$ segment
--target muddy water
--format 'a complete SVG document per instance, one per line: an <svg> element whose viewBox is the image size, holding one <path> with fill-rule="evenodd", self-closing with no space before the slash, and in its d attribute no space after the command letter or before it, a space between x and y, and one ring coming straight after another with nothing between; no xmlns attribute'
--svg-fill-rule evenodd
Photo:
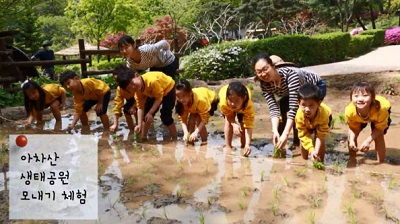
<svg viewBox="0 0 400 224"><path fill-rule="evenodd" d="M299 150L287 151L286 158L272 158L273 150L269 136L270 123L267 115L261 114L257 115L252 153L248 158L240 156L240 150L223 150L224 136L221 132L222 118L217 116L213 117L208 125L209 139L207 144L185 145L182 141L170 142L165 140L168 136L167 131L156 120L148 142L138 144L126 128L126 124L122 122L116 134L103 134L102 125L92 113L90 130L82 130L78 127L71 134L92 134L99 137L98 154L99 180L99 221L62 221L58 223L399 223L400 215L400 191L399 144L394 140L400 131L395 121L387 135L388 163L376 165L373 151L365 155L360 152L354 162L349 162L345 142L345 128L343 124L337 124L327 139L328 150L325 170L313 169L311 161L305 161L301 158ZM41 125L28 129L14 123L3 126L1 142L5 143L9 133L39 133L54 134L63 133L72 116L65 115L61 124L57 124L51 119ZM3 173L0 177L1 200L6 202L6 181ZM8 159L5 151L2 155L2 164L6 164ZM237 147L241 144L235 137L233 145ZM2 206L3 217L7 214L7 207ZM6 223L8 218L2 217L2 223ZM362 133L361 140L369 133Z"/></svg>

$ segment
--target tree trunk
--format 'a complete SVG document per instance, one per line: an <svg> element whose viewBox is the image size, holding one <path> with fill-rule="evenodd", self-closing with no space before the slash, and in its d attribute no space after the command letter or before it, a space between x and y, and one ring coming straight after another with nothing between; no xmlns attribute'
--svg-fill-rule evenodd
<svg viewBox="0 0 400 224"><path fill-rule="evenodd" d="M354 13L354 15L358 23L359 23L363 30L367 30L367 29L363 23L359 15L357 14L359 13Z"/></svg>
<svg viewBox="0 0 400 224"><path fill-rule="evenodd" d="M368 4L370 12L370 16L372 27L372 29L376 29L375 18L373 8L371 4Z"/></svg>

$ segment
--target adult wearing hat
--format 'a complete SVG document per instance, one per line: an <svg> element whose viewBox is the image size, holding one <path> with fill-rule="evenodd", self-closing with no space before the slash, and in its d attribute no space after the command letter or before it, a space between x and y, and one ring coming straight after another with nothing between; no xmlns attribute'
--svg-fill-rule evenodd
<svg viewBox="0 0 400 224"><path fill-rule="evenodd" d="M43 48L44 49L40 50L34 54L31 58L33 60L37 59L42 60L55 60L55 58L54 51L50 49L50 47L52 44L52 42L48 40L45 40L42 44ZM50 65L42 65L41 68L42 73L47 74L51 79L55 79L54 65L52 64L48 64Z"/></svg>

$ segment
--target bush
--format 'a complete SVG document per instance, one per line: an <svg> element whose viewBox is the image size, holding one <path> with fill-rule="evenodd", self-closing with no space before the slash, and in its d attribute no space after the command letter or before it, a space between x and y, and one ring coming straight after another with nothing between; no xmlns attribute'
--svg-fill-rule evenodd
<svg viewBox="0 0 400 224"><path fill-rule="evenodd" d="M344 60L347 54L349 42L350 44L350 38L351 38L349 33L341 32L334 32L336 33L331 33L319 35L312 36L313 43L311 47L308 48L307 59L307 64L312 65L326 63L330 63L338 61Z"/></svg>
<svg viewBox="0 0 400 224"><path fill-rule="evenodd" d="M371 50L371 47L374 37L373 35L359 35L355 36L352 36L350 42L348 49L348 56L351 57L358 56L368 52Z"/></svg>
<svg viewBox="0 0 400 224"><path fill-rule="evenodd" d="M221 44L214 44L199 50L187 56L182 57L181 60L180 67L185 69L182 75L182 78L191 79L199 79L207 81L212 80L219 80L234 77L242 77L247 76L246 68L245 51L241 46L235 46L234 42L228 43L229 42Z"/></svg>
<svg viewBox="0 0 400 224"><path fill-rule="evenodd" d="M385 30L381 29L374 29L372 30L366 30L360 33L360 35L373 35L372 47L378 47L384 45L385 41Z"/></svg>
<svg viewBox="0 0 400 224"><path fill-rule="evenodd" d="M400 27L391 27L393 28L386 29L385 34L385 44L389 45L394 44L400 44Z"/></svg>

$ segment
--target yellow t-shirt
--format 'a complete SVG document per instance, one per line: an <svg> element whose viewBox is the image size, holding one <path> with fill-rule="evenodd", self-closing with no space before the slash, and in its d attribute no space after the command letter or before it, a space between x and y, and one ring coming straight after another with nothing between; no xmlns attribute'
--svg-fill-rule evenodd
<svg viewBox="0 0 400 224"><path fill-rule="evenodd" d="M361 124L364 123L373 122L376 129L380 131L384 131L388 126L389 113L388 111L391 106L390 102L386 99L384 97L376 95L375 100L380 102L380 109L373 107L372 106L369 115L369 119L367 120L362 119L357 113L355 105L351 101L349 104L346 108L345 111L345 116L346 122L351 130L355 131L356 132L360 132L361 130Z"/></svg>
<svg viewBox="0 0 400 224"><path fill-rule="evenodd" d="M244 108L237 112L235 113L239 113L244 115L243 118L244 128L248 129L252 129L254 125L254 122L255 112L250 89L246 87L248 93L249 99L247 103ZM220 104L219 102L221 113L225 116L231 116L235 114L229 106L228 106L226 97L228 85L224 85L220 90L218 96L219 94Z"/></svg>
<svg viewBox="0 0 400 224"><path fill-rule="evenodd" d="M203 87L198 87L200 88L193 88L192 90L193 96L192 103L189 108L189 106L184 105L182 115L179 116L179 120L182 122L187 120L188 114L191 113L195 114L196 113L200 115L202 121L206 123L208 123L210 116L209 112L211 108L211 103L217 100L217 96L215 92L207 88Z"/></svg>
<svg viewBox="0 0 400 224"><path fill-rule="evenodd" d="M74 108L76 113L81 114L83 111L83 103L87 100L97 100L100 98L104 97L104 96L110 89L108 85L103 81L98 79L92 78L85 78L80 80L82 84L83 90L83 94L74 92Z"/></svg>
<svg viewBox="0 0 400 224"><path fill-rule="evenodd" d="M304 116L303 111L299 108L297 111L295 119L296 125L298 132L298 136L304 149L310 152L314 150L314 147L312 139L312 130L316 129L316 136L321 139L324 139L329 132L330 131L329 122L331 114L331 108L325 104L321 103L318 109L317 114L315 118L312 122Z"/></svg>
<svg viewBox="0 0 400 224"><path fill-rule="evenodd" d="M136 107L140 109L144 107L146 100L147 97L154 98L158 100L162 101L162 98L165 96L174 88L175 82L171 77L161 72L148 72L140 76L142 79L144 84L141 90L135 92Z"/></svg>
<svg viewBox="0 0 400 224"><path fill-rule="evenodd" d="M134 97L135 96L135 92L131 92L122 89L118 86L116 91L116 95L114 99L114 105L115 103L113 110L114 114L119 115L123 114L122 113L122 108L124 104L125 100L126 99L130 99Z"/></svg>
<svg viewBox="0 0 400 224"><path fill-rule="evenodd" d="M51 103L60 97L66 92L64 88L57 84L45 84L40 87L44 90L45 94L45 105L47 105ZM32 114L35 115L37 113L35 109L34 108Z"/></svg>

